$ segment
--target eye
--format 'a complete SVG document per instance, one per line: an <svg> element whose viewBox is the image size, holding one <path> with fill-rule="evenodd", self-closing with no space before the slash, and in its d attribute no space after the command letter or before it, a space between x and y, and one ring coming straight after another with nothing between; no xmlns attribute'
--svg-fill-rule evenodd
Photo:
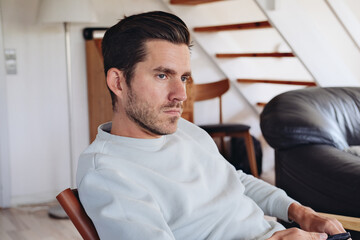
<svg viewBox="0 0 360 240"><path fill-rule="evenodd" d="M159 74L157 75L159 79L165 79L168 77L164 74Z"/></svg>
<svg viewBox="0 0 360 240"><path fill-rule="evenodd" d="M181 79L182 82L187 82L187 81L189 78L189 76L182 76Z"/></svg>

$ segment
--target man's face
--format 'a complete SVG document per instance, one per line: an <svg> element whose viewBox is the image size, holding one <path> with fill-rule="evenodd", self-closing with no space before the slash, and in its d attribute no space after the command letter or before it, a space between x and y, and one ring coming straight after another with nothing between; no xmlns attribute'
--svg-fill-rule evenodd
<svg viewBox="0 0 360 240"><path fill-rule="evenodd" d="M152 137L157 137L161 135L170 134L175 132L177 128L177 122L181 115L183 102L186 100L186 81L190 76L190 54L188 46L184 44L175 44L162 40L151 40L146 43L146 47L147 55L145 61L141 62L136 65L134 75L126 95L127 97L124 108L128 118L134 122L136 127L138 127L148 135Z"/></svg>

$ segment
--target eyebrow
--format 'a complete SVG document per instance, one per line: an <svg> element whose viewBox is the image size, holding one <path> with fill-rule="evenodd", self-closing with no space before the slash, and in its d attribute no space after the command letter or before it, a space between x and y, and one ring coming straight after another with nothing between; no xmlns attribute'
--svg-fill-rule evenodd
<svg viewBox="0 0 360 240"><path fill-rule="evenodd" d="M160 66L160 67L155 68L153 71L157 72L161 72L171 75L175 75L176 73L176 71L172 69ZM183 76L187 76L191 77L191 72L185 72L185 73L181 75Z"/></svg>

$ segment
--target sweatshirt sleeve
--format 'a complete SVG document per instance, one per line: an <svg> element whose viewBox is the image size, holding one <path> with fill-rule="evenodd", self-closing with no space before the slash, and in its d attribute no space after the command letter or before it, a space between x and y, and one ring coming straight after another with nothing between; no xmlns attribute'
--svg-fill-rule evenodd
<svg viewBox="0 0 360 240"><path fill-rule="evenodd" d="M101 240L114 239L145 239L168 240L175 239L171 231L164 218L160 208L153 199L151 195L140 186L127 179L123 178L109 169L104 169L100 170L90 170L84 176L78 186L79 195L81 202L89 216L92 220Z"/></svg>
<svg viewBox="0 0 360 240"><path fill-rule="evenodd" d="M276 217L285 221L289 221L288 216L288 209L290 205L296 201L286 195L285 191L280 189L261 180L256 178L251 175L246 174L241 171L238 171L239 178L245 187L245 195L246 195L256 202L259 207L263 210L265 214L271 216Z"/></svg>

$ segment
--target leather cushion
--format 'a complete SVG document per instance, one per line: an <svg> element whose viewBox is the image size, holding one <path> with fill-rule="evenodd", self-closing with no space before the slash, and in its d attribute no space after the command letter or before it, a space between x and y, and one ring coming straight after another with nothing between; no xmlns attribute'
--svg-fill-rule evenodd
<svg viewBox="0 0 360 240"><path fill-rule="evenodd" d="M338 87L326 88L312 87L304 89L291 91L279 95L272 99L266 106L260 116L261 122L261 129L265 138L272 147L276 149L285 149L304 144L324 144L331 145L342 150L350 145L360 145L360 88L352 87Z"/></svg>
<svg viewBox="0 0 360 240"><path fill-rule="evenodd" d="M241 132L248 131L250 128L250 126L241 124L212 124L208 125L201 125L200 127L210 134L213 133L221 132L230 133Z"/></svg>

